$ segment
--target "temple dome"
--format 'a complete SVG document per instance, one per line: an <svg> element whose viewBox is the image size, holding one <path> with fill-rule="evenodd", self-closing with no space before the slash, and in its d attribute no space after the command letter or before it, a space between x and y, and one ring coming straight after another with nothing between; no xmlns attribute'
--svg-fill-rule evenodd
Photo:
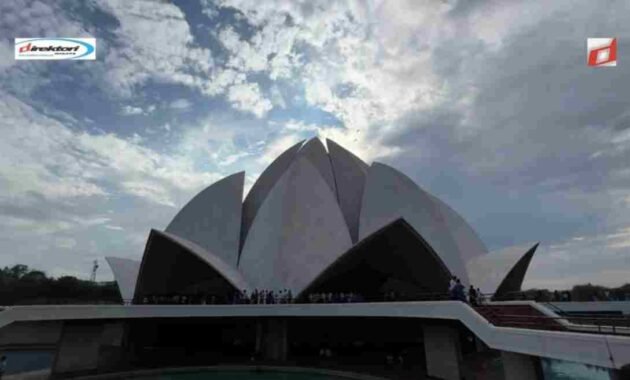
<svg viewBox="0 0 630 380"><path fill-rule="evenodd" d="M513 250L505 261L496 253L491 255L472 227L452 208L399 171L385 164L374 162L370 165L331 140L326 140L327 147L317 138L291 146L265 169L242 202L244 172L229 176L205 188L177 213L164 232L153 230L148 240L142 262L109 259L121 289L127 298L135 285L135 300L154 292L171 293L190 291L222 293L256 289L279 290L289 289L296 295L323 289L345 291L357 287L373 293L398 288L410 293L446 288L450 276L458 276L466 285L471 281L483 282L484 291L510 292L519 289L536 246L522 253ZM492 269L492 281L484 281L482 271Z"/></svg>

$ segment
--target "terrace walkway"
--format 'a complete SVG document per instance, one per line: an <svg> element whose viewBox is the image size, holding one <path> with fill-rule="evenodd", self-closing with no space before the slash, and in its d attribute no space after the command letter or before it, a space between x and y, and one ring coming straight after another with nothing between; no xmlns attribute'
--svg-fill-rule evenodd
<svg viewBox="0 0 630 380"><path fill-rule="evenodd" d="M630 363L630 337L564 330L536 329L524 325L506 317L517 308L496 308L497 303L491 303L492 309L475 310L467 304L457 301L425 301L421 302L399 302L320 304L231 305L71 305L55 306L51 305L7 307L0 315L0 329L14 322L27 321L103 320L113 321L118 320L152 318L186 318L197 317L212 318L267 317L278 318L311 317L342 317L417 318L420 329L424 320L459 321L491 348L503 351L570 361L610 368L619 368ZM533 312L525 308L518 308L519 315ZM533 302L519 302L536 307Z"/></svg>

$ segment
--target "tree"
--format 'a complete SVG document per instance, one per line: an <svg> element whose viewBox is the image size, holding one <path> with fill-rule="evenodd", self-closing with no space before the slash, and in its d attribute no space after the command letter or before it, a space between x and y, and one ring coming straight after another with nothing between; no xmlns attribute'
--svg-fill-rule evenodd
<svg viewBox="0 0 630 380"><path fill-rule="evenodd" d="M16 264L8 270L9 277L11 277L14 279L19 279L29 271L29 269L27 265L20 264Z"/></svg>
<svg viewBox="0 0 630 380"><path fill-rule="evenodd" d="M63 276L57 279L47 277L44 272L37 270L31 270L25 265L19 264L10 268L6 267L0 270L0 305L67 303L118 303L122 302L115 283L107 284L97 284L70 276Z"/></svg>
<svg viewBox="0 0 630 380"><path fill-rule="evenodd" d="M36 270L32 270L27 273L23 275L21 279L25 281L37 282L41 282L47 280L46 274L44 272Z"/></svg>

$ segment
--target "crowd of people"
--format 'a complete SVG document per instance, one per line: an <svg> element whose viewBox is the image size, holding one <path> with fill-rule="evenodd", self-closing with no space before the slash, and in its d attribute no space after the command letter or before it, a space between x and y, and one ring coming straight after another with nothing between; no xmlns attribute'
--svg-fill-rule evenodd
<svg viewBox="0 0 630 380"><path fill-rule="evenodd" d="M361 294L353 292L323 292L311 293L297 301L290 289L285 289L280 291L274 290L260 290L256 289L250 293L246 290L235 292L229 297L214 295L183 294L173 295L149 295L142 297L141 304L278 304L301 303L354 303L383 301L388 302L406 300L411 299L403 299L397 294L393 292L388 292L379 297L366 298ZM131 303L130 299L125 303Z"/></svg>
<svg viewBox="0 0 630 380"><path fill-rule="evenodd" d="M454 276L450 280L448 293L426 293L411 295L406 295L392 291L385 292L367 297L357 292L319 292L311 293L296 300L290 289L277 290L257 289L250 292L246 290L237 291L229 296L192 294L160 295L148 295L141 298L141 303L146 304L279 304L302 303L349 303L372 302L389 302L435 300L442 300L447 299L467 302L473 306L483 303L483 295L479 289L471 286L467 290L458 277Z"/></svg>
<svg viewBox="0 0 630 380"><path fill-rule="evenodd" d="M309 303L343 303L364 302L365 298L360 294L355 293L351 292L345 293L344 292L338 293L332 293L316 293L310 294L307 298Z"/></svg>
<svg viewBox="0 0 630 380"><path fill-rule="evenodd" d="M142 297L141 302L143 304L224 304L228 302L224 297L213 295L178 294L172 294L168 295L149 295ZM132 300L125 300L125 303L132 303Z"/></svg>
<svg viewBox="0 0 630 380"><path fill-rule="evenodd" d="M373 302L401 302L451 300L463 301L473 306L482 305L490 295L482 293L479 288L475 288L472 284L466 287L458 277L452 276L449 281L448 292L427 292L403 293L391 291L384 291L372 294L362 294L358 292L316 292L301 296L297 300L290 289L276 290L259 289L249 292L247 290L237 291L230 295L220 294L181 294L159 295L147 295L141 298L140 303L147 304L279 304L302 303L350 303ZM496 299L501 301L508 300L532 300L540 302L559 302L572 300L572 295L570 291L561 291L545 292L539 291L523 291L507 293ZM611 292L604 292L595 296L591 296L590 301L605 301L620 300ZM125 304L131 304L133 300L125 300Z"/></svg>
<svg viewBox="0 0 630 380"><path fill-rule="evenodd" d="M260 290L256 289L248 295L247 290L235 293L233 299L233 304L277 304L292 303L296 302L290 289L285 289L281 291L267 290ZM364 298L359 294L351 292L327 293L322 292L318 293L312 293L302 299L299 303L340 303L363 302Z"/></svg>
<svg viewBox="0 0 630 380"><path fill-rule="evenodd" d="M455 276L452 276L449 282L449 290L448 288L449 299L458 301L467 302L472 305L475 306L482 304L484 301L483 294L479 288L475 288L472 284L469 287L467 292L466 289L459 278Z"/></svg>
<svg viewBox="0 0 630 380"><path fill-rule="evenodd" d="M232 298L232 304L280 304L293 303L294 300L293 295L290 289L286 289L278 291L270 290L260 290L256 289L248 294L247 290L239 291L235 292Z"/></svg>

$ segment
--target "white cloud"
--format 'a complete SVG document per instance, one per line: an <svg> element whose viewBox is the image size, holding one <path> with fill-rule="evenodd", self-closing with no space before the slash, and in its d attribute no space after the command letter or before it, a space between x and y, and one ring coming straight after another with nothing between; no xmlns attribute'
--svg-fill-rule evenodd
<svg viewBox="0 0 630 380"><path fill-rule="evenodd" d="M141 107L137 107L126 105L122 108L122 114L127 115L137 115L145 113Z"/></svg>
<svg viewBox="0 0 630 380"><path fill-rule="evenodd" d="M95 216L93 217L73 217L72 219L74 223L79 226L84 227L90 227L100 225L102 225L112 220L108 217L99 216Z"/></svg>
<svg viewBox="0 0 630 380"><path fill-rule="evenodd" d="M306 123L300 120L291 119L282 125L288 136L299 135L308 138L315 136L319 137L323 141L330 139L346 148L362 159L370 162L376 157L383 157L392 156L398 153L399 149L395 147L389 147L384 144L380 143L380 139L377 137L372 138L373 145L369 145L364 142L366 138L361 129L350 129L337 126L312 123Z"/></svg>
<svg viewBox="0 0 630 380"><path fill-rule="evenodd" d="M533 259L524 284L523 288L544 287L555 289L566 289L578 284L592 283L607 286L618 286L628 283L627 269L624 269L627 255L630 251L630 227L626 226L618 229L614 233L576 236L550 244L541 244Z"/></svg>
<svg viewBox="0 0 630 380"><path fill-rule="evenodd" d="M237 162L242 159L250 156L251 154L247 152L238 152L240 153L235 153L226 155L225 157L221 157L218 163L219 166L226 166L231 165Z"/></svg>
<svg viewBox="0 0 630 380"><path fill-rule="evenodd" d="M241 84L236 84L229 87L227 94L227 98L232 104L233 108L243 111L250 112L260 119L269 111L273 108L272 102L262 96L260 89L257 83L243 83Z"/></svg>
<svg viewBox="0 0 630 380"><path fill-rule="evenodd" d="M240 84L246 82L246 75L243 73L232 69L218 68L211 76L210 80L201 84L201 90L205 95L212 96L220 95L225 92L226 88L233 84Z"/></svg>
<svg viewBox="0 0 630 380"><path fill-rule="evenodd" d="M244 72L266 71L271 79L288 78L302 83L308 104L332 113L339 118L348 131L360 130L360 134L352 136L352 146L361 146L370 157L383 157L397 153L398 148L379 145L384 138L384 129L408 112L421 110L433 106L443 98L441 89L444 85L433 72L430 53L408 47L420 35L433 35L440 37L437 31L445 28L445 14L450 7L420 6L413 2L406 3L361 5L350 3L314 3L308 5L272 0L263 4L247 1L231 0L219 4L238 9L245 14L249 22L260 28L248 41L244 40L231 28L224 29L218 36L231 55L227 63L232 69ZM271 99L282 108L284 101L272 87ZM407 20L403 28L395 21L398 17ZM313 52L300 52L302 46L309 46ZM338 135L331 130L325 133ZM346 87L350 91L339 91ZM343 138L346 143L351 139Z"/></svg>
<svg viewBox="0 0 630 380"><path fill-rule="evenodd" d="M287 108L287 103L282 93L277 85L273 85L270 91L271 101L273 105L280 108L285 109Z"/></svg>
<svg viewBox="0 0 630 380"><path fill-rule="evenodd" d="M107 67L105 74L115 90L120 93L130 95L134 87L149 79L198 87L210 76L214 63L211 52L207 49L196 46L188 24L184 15L178 7L170 3L149 1L137 1L131 2L119 0L98 3L102 8L116 17L119 22L119 28L113 31L117 37L117 47L108 46L105 62Z"/></svg>
<svg viewBox="0 0 630 380"><path fill-rule="evenodd" d="M21 218L13 216L5 215L0 218L0 225L4 226L7 230L11 230L15 233L23 231L33 235L31 236L44 235L51 235L70 230L73 226L73 224L66 221L37 221L30 219Z"/></svg>
<svg viewBox="0 0 630 380"><path fill-rule="evenodd" d="M0 263L7 265L17 262L47 270L56 265L59 273L82 272L80 261L87 256L91 259L108 255L128 256L133 252L140 254L150 227L162 228L176 210L198 191L224 176L211 168L219 167L239 151L227 136L234 133L234 129L227 129L227 134L220 132L224 129L219 124L210 128L194 125L181 126L187 132L174 143L173 154L158 152L145 146L143 139L119 136L112 133L94 132L67 126L55 119L42 114L9 94L0 91L0 129L4 133L0 143L0 219L0 242L6 247L20 247L4 254L0 253ZM105 230L118 231L117 239L106 238Z"/></svg>
<svg viewBox="0 0 630 380"><path fill-rule="evenodd" d="M228 27L221 31L218 36L225 48L229 50L232 54L227 64L228 67L236 69L240 71L252 71L254 72L266 70L267 66L267 57L258 51L256 51L254 46L246 41L242 41L239 35L230 27Z"/></svg>
<svg viewBox="0 0 630 380"><path fill-rule="evenodd" d="M215 174L199 172L195 169L192 161L184 156L165 156L141 145L139 139L125 139L112 134L95 134L75 131L54 120L40 114L32 108L9 95L0 93L0 113L3 117L0 123L4 138L0 141L0 150L4 153L0 158L0 180L5 181L3 194L16 196L29 192L34 192L48 198L69 198L95 196L108 196L111 191L117 191L146 198L161 204L172 204L174 193L199 188L214 178ZM113 189L106 189L105 183Z"/></svg>
<svg viewBox="0 0 630 380"><path fill-rule="evenodd" d="M285 14L278 14L267 19L260 25L260 29L248 40L244 40L236 33L232 27L227 27L219 32L218 38L230 53L226 66L241 72L267 72L271 80L291 77L295 70L302 65L301 58L294 48L299 39L300 28L293 26L288 26Z"/></svg>
<svg viewBox="0 0 630 380"><path fill-rule="evenodd" d="M627 252L630 252L630 227L626 227L618 230L615 233L607 235L606 238L608 239L607 243L607 247L611 249L627 249Z"/></svg>
<svg viewBox="0 0 630 380"><path fill-rule="evenodd" d="M269 164L281 154L289 148L299 142L302 138L297 134L288 134L280 137L272 141L267 142L264 151L257 160L260 163L265 164Z"/></svg>
<svg viewBox="0 0 630 380"><path fill-rule="evenodd" d="M322 129L323 126L319 125L315 123L306 123L300 120L291 119L285 123L284 127L286 130L300 132L316 132Z"/></svg>
<svg viewBox="0 0 630 380"><path fill-rule="evenodd" d="M55 240L54 238L54 243L57 247L65 249L72 249L77 246L77 242L75 239L69 238L56 238Z"/></svg>
<svg viewBox="0 0 630 380"><path fill-rule="evenodd" d="M142 198L149 199L155 203L171 207L175 207L175 205L168 190L156 182L152 183L147 181L125 181L120 184L124 191L128 193Z"/></svg>
<svg viewBox="0 0 630 380"><path fill-rule="evenodd" d="M60 125L41 115L16 99L0 92L0 128L3 132L3 137L0 141L0 149L3 153L0 157L0 177L5 183L3 194L19 195L29 192L35 192L50 198L101 196L107 195L107 191L89 178L91 162L85 170L77 163L72 150L72 145L64 146L70 142L75 135L71 130ZM65 147L61 152L60 147Z"/></svg>
<svg viewBox="0 0 630 380"><path fill-rule="evenodd" d="M172 109L180 110L184 110L189 109L192 105L192 103L188 100L184 98L180 98L171 102L169 106Z"/></svg>

